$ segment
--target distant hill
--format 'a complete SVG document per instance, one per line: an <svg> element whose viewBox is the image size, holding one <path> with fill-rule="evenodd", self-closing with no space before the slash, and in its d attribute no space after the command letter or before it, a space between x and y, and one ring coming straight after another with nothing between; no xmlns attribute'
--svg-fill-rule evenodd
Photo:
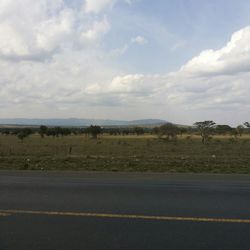
<svg viewBox="0 0 250 250"><path fill-rule="evenodd" d="M137 120L129 121L113 120L109 120L87 119L79 119L75 118L63 119L27 119L18 118L16 119L0 119L0 125L5 125L34 126L38 126L42 125L51 126L70 126L83 127L92 125L107 126L128 126L145 125L149 126L150 125L158 125L166 123L166 121L158 119L151 119Z"/></svg>

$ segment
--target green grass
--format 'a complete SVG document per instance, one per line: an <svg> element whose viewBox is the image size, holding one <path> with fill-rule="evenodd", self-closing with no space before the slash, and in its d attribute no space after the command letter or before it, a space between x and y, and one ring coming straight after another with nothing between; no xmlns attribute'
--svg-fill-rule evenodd
<svg viewBox="0 0 250 250"><path fill-rule="evenodd" d="M164 141L150 136L110 137L106 136L99 140L94 140L81 136L72 136L60 138L51 138L47 137L42 140L38 135L34 135L29 138L25 139L23 143L13 136L0 136L0 170L73 170L112 171L136 171L141 172L149 171L153 172L206 173L238 173L243 174L250 173L250 137L245 137L240 139L236 142L227 137L214 138L209 145L202 145L199 137L194 137L188 140L183 136L177 143ZM70 147L73 148L70 154Z"/></svg>

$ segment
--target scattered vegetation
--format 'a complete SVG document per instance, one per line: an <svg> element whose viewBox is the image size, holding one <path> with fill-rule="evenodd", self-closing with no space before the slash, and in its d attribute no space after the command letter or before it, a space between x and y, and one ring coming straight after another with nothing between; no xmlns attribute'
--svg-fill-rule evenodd
<svg viewBox="0 0 250 250"><path fill-rule="evenodd" d="M143 133L136 133L140 130L133 128L102 128L98 126L92 126L88 128L54 128L42 126L39 128L4 128L0 129L0 169L41 170L80 170L103 171L141 171L164 172L225 173L250 173L250 126L232 128L224 125L217 126L212 122L206 122L202 123L196 123L194 127L182 128L172 124L166 124L156 128L143 128Z"/></svg>
<svg viewBox="0 0 250 250"><path fill-rule="evenodd" d="M161 138L165 138L167 140L172 140L176 141L177 140L177 136L180 132L180 129L175 125L170 123L166 123L168 124L165 124L159 127L159 128L156 132L160 139Z"/></svg>
<svg viewBox="0 0 250 250"><path fill-rule="evenodd" d="M85 129L84 133L88 135L92 135L90 136L94 139L97 139L98 138L98 134L99 136L102 132L102 130L100 126L95 126L91 125L90 127Z"/></svg>
<svg viewBox="0 0 250 250"><path fill-rule="evenodd" d="M215 130L214 131L215 123L216 122L210 121L205 121L201 122L196 122L194 125L197 129L199 132L202 138L202 142L203 144L207 144L211 138L212 135ZM218 130L218 127L217 128Z"/></svg>

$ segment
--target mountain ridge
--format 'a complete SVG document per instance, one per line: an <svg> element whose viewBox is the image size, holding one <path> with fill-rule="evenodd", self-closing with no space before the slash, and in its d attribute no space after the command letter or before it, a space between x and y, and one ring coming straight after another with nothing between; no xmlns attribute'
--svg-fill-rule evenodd
<svg viewBox="0 0 250 250"><path fill-rule="evenodd" d="M87 119L73 118L45 119L20 118L16 118L10 119L0 118L0 124L2 125L6 125L37 126L43 125L50 126L70 126L83 127L92 125L107 126L126 126L147 125L162 124L167 123L167 121L160 119L148 119L134 120L128 121L124 120L120 120L98 119Z"/></svg>

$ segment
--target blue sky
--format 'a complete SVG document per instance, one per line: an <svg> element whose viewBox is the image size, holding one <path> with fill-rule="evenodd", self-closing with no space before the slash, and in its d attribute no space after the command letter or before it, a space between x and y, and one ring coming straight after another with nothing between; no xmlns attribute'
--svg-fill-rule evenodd
<svg viewBox="0 0 250 250"><path fill-rule="evenodd" d="M105 44L107 48L122 47L131 37L139 34L145 37L150 41L148 45L138 49L135 47L131 48L123 57L124 64L132 70L135 68L144 73L162 73L169 71L176 70L193 56L199 54L202 50L212 48L217 49L223 46L231 38L232 33L246 26L250 21L249 11L250 9L250 1L218 0L207 1L193 0L160 0L156 1L148 0L142 0L136 1L130 6L129 6L120 1L113 9L110 16L113 24L112 29L109 34L105 39Z"/></svg>
<svg viewBox="0 0 250 250"><path fill-rule="evenodd" d="M1 118L25 117L32 118L62 118L67 117L125 119L160 118L179 123L191 124L198 120L212 119L219 123L239 124L248 120L250 107L250 2L243 0L212 0L208 1L194 0L70 0L1 0L0 5L0 98Z"/></svg>

